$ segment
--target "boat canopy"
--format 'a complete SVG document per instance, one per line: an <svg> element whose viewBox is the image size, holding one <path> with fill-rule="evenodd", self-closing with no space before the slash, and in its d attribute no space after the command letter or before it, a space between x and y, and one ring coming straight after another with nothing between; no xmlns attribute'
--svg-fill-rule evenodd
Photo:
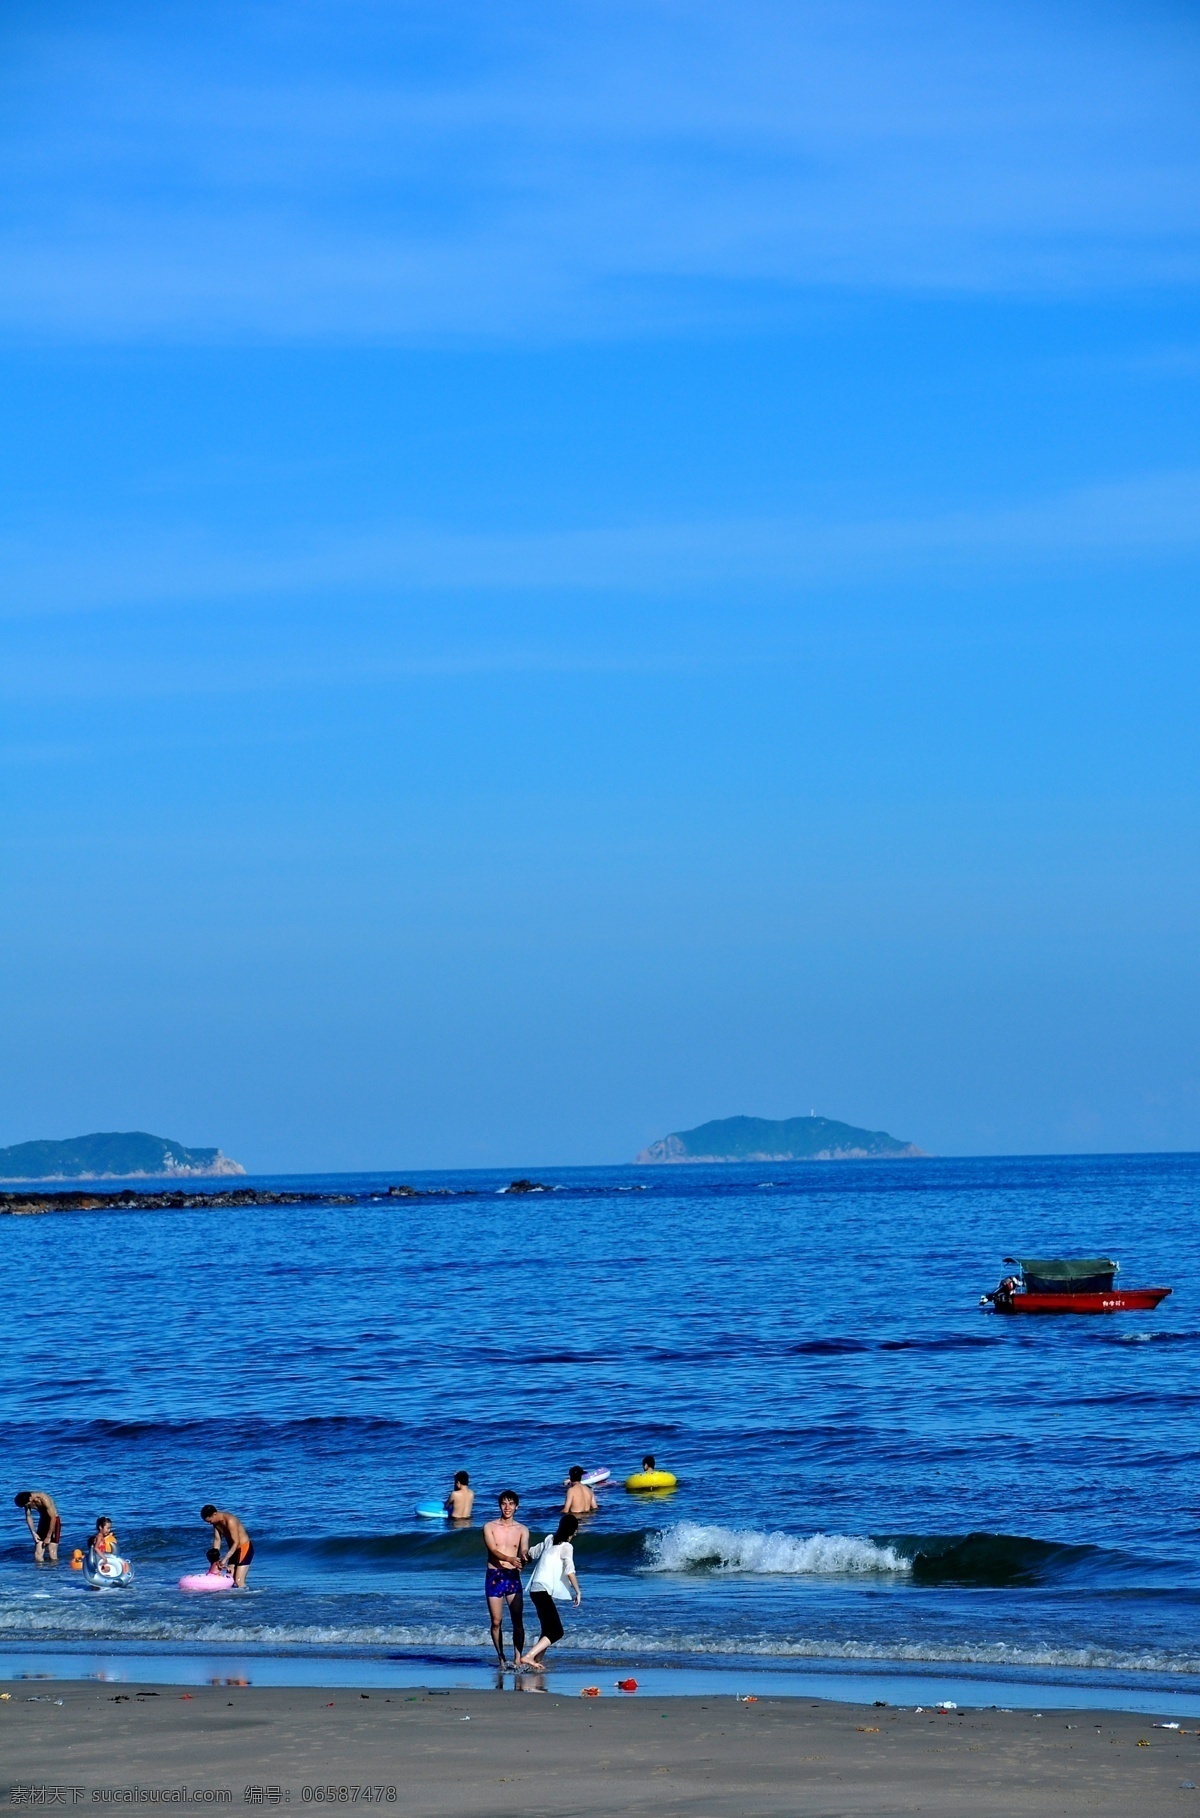
<svg viewBox="0 0 1200 1818"><path fill-rule="evenodd" d="M1014 1259L1021 1267L1027 1291L1034 1293L1103 1293L1111 1291L1119 1264L1113 1259L1106 1257L1074 1258L1038 1258L1022 1257Z"/></svg>

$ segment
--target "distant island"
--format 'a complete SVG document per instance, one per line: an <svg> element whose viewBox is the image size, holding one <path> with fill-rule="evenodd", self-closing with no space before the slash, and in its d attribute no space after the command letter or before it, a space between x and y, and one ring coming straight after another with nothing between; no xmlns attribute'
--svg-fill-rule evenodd
<svg viewBox="0 0 1200 1818"><path fill-rule="evenodd" d="M739 1116L711 1121L688 1131L673 1133L651 1144L635 1158L640 1163L732 1162L769 1162L791 1160L839 1160L920 1157L925 1151L880 1131L871 1131L826 1118L813 1116L776 1120Z"/></svg>
<svg viewBox="0 0 1200 1818"><path fill-rule="evenodd" d="M143 1132L97 1133L72 1139L32 1141L0 1149L0 1179L23 1181L148 1178L185 1178L242 1175L247 1171L241 1164L225 1156L219 1148L188 1149L177 1142Z"/></svg>

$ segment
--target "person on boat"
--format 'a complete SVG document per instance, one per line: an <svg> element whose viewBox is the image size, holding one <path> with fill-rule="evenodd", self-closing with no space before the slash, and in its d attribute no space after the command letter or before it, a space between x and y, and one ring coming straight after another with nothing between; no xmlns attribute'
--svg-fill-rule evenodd
<svg viewBox="0 0 1200 1818"><path fill-rule="evenodd" d="M40 1563L46 1558L57 1562L62 1523L53 1498L46 1492L35 1490L22 1490L15 1495L13 1503L23 1511L34 1545L34 1561Z"/></svg>
<svg viewBox="0 0 1200 1818"><path fill-rule="evenodd" d="M529 1582L529 1591L541 1624L541 1637L528 1652L518 1659L517 1665L529 1669L541 1668L545 1653L564 1635L563 1623L556 1607L556 1600L566 1601L568 1584L574 1606L578 1608L581 1602L581 1591L575 1571L573 1540L579 1526L576 1516L568 1513L562 1515L553 1536L548 1536L530 1549L529 1558L536 1563Z"/></svg>
<svg viewBox="0 0 1200 1818"><path fill-rule="evenodd" d="M201 1519L212 1525L214 1542L219 1549L223 1541L227 1550L220 1559L221 1568L233 1576L235 1585L240 1588L245 1585L247 1572L254 1557L254 1545L242 1522L230 1512L217 1509L212 1503L204 1505L200 1512Z"/></svg>
<svg viewBox="0 0 1200 1818"><path fill-rule="evenodd" d="M562 1513L578 1517L596 1512L599 1506L592 1489L582 1481L584 1473L580 1465L570 1467Z"/></svg>
<svg viewBox="0 0 1200 1818"><path fill-rule="evenodd" d="M482 1536L486 1550L485 1597L489 1612L491 1637L501 1669L506 1666L502 1630L504 1606L508 1606L513 1638L514 1666L519 1663L525 1643L521 1570L529 1555L529 1530L515 1519L520 1499L514 1490L505 1490L498 1496L499 1518L484 1525Z"/></svg>
<svg viewBox="0 0 1200 1818"><path fill-rule="evenodd" d="M88 1550L98 1553L111 1555L118 1552L118 1541L110 1518L103 1515L97 1518L95 1531L88 1539Z"/></svg>
<svg viewBox="0 0 1200 1818"><path fill-rule="evenodd" d="M465 1471L460 1471L455 1474L453 1487L444 1505L448 1516L454 1520L469 1520L473 1510L474 1492L469 1483L469 1474Z"/></svg>

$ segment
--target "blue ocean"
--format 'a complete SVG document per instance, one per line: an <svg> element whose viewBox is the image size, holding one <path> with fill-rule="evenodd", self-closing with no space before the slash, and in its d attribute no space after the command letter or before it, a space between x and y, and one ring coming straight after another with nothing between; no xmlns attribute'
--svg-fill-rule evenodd
<svg viewBox="0 0 1200 1818"><path fill-rule="evenodd" d="M950 1671L997 1680L1200 1692L1197 1364L1200 1360L1200 1156L598 1168L541 1173L544 1193L505 1195L510 1173L407 1176L422 1197L387 1197L398 1175L250 1182L342 1196L342 1204L64 1214L0 1220L0 1266L8 1315L2 1383L7 1524L0 1556L0 1650L252 1660L385 1660L441 1666L489 1662L480 1536L418 1519L414 1508L468 1469L483 1520L510 1483L535 1536L552 1526L569 1465L613 1471L576 1550L585 1597L553 1659L587 1668L768 1668L777 1673ZM1102 1254L1121 1259L1120 1284L1174 1286L1155 1314L1008 1320L978 1307L1008 1254ZM244 1594L188 1598L176 1580L204 1566L209 1500L242 1516L258 1553ZM111 1515L137 1578L125 1591L89 1591L65 1561L100 1512ZM64 1515L63 1560L37 1570L12 1492L48 1488ZM621 1486L647 1450L679 1477L674 1493L646 1500Z"/></svg>

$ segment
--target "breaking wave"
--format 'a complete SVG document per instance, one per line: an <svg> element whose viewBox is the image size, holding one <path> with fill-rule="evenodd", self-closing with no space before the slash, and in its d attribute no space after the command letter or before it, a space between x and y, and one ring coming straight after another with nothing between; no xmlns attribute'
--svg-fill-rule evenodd
<svg viewBox="0 0 1200 1818"><path fill-rule="evenodd" d="M908 1573L912 1562L890 1545L877 1543L867 1537L820 1533L800 1538L779 1531L763 1532L683 1522L647 1537L644 1569L653 1572L682 1572L710 1569L728 1573L808 1575L857 1575L869 1573Z"/></svg>
<svg viewBox="0 0 1200 1818"><path fill-rule="evenodd" d="M681 1522L645 1536L641 1569L648 1572L857 1577L865 1575L902 1575L921 1585L1009 1586L1144 1579L1155 1576L1155 1566L1097 1546L1045 1541L1033 1537L979 1532L962 1535L851 1535L821 1532L805 1535Z"/></svg>

